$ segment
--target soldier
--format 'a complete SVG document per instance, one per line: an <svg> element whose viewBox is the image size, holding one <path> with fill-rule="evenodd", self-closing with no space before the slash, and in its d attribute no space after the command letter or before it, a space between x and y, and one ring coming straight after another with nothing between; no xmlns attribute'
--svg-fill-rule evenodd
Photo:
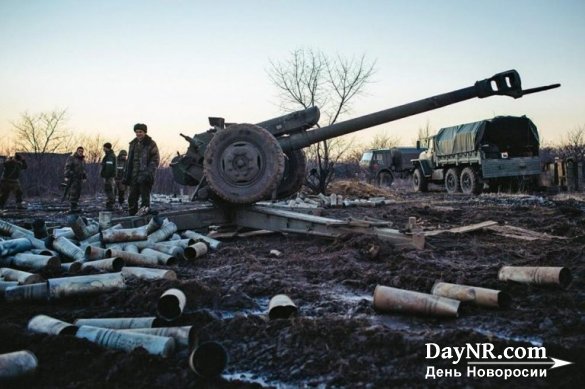
<svg viewBox="0 0 585 389"><path fill-rule="evenodd" d="M141 198L141 205L140 214L147 214L150 210L150 193L154 182L155 172L159 164L160 158L158 148L155 142L147 134L147 125L138 122L134 127L136 138L130 142L128 159L125 174L125 184L129 185L129 195L128 200L130 216L138 214L138 198Z"/></svg>
<svg viewBox="0 0 585 389"><path fill-rule="evenodd" d="M70 212L72 213L81 211L78 205L81 192L82 184L86 179L87 177L85 169L84 154L84 148L80 145L76 150L76 152L69 156L66 162L64 174L67 187L70 204Z"/></svg>
<svg viewBox="0 0 585 389"><path fill-rule="evenodd" d="M116 179L115 177L116 186L118 201L119 206L122 207L125 201L125 196L126 186L124 183L124 178L125 168L127 157L127 150L121 150L117 156L116 167Z"/></svg>
<svg viewBox="0 0 585 389"><path fill-rule="evenodd" d="M101 171L100 175L104 180L104 191L106 195L106 210L113 210L115 202L114 187L114 178L116 174L116 157L112 147L111 143L108 142L103 145L103 149L105 154L101 162Z"/></svg>
<svg viewBox="0 0 585 389"><path fill-rule="evenodd" d="M20 171L27 169L27 164L24 158L19 154L15 154L15 156L7 159L4 163L4 168L2 178L0 181L0 209L4 208L6 202L9 197L11 192L14 192L18 209L26 209L25 205L22 199L23 193L19 181Z"/></svg>

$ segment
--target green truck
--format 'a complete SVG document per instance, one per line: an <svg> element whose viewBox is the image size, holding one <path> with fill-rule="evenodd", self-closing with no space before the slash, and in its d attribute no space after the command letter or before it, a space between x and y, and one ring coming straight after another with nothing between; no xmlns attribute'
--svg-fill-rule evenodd
<svg viewBox="0 0 585 389"><path fill-rule="evenodd" d="M513 183L537 183L541 170L541 164L539 156L539 137L537 128L528 117L501 116L490 119L440 129L436 135L417 141L417 146L427 149L419 154L419 158L413 160L413 186L415 191L426 192L430 183L444 185L449 193L479 194L485 187L492 188Z"/></svg>

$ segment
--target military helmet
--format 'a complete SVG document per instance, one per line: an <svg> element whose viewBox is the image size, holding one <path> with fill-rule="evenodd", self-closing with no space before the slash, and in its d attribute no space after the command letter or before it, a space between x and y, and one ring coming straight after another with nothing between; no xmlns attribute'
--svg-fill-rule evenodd
<svg viewBox="0 0 585 389"><path fill-rule="evenodd" d="M127 156L127 152L126 150L122 150L119 152L119 156Z"/></svg>

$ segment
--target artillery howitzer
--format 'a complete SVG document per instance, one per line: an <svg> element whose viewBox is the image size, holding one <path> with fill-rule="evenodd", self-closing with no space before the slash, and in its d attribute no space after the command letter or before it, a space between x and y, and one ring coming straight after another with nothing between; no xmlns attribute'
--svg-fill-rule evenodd
<svg viewBox="0 0 585 389"><path fill-rule="evenodd" d="M204 189L214 198L237 204L249 204L261 200L273 198L283 198L295 193L301 188L305 177L306 159L302 149L318 142L449 105L477 97L483 98L495 95L504 95L516 98L529 94L559 87L558 84L523 90L519 74L513 69L476 82L473 86L438 95L323 127L310 129L318 123L320 112L316 106L255 124L226 124L223 118L209 118L212 129L190 137L180 134L190 143L186 154L174 158L171 164L175 180L182 185L198 186L198 192Z"/></svg>

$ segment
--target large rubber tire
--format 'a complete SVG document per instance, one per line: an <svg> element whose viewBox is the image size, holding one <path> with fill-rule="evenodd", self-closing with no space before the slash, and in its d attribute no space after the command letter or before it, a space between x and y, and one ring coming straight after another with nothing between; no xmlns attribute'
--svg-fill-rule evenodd
<svg viewBox="0 0 585 389"><path fill-rule="evenodd" d="M204 174L211 190L220 198L230 203L239 204L250 204L270 197L281 181L284 173L284 155L278 142L267 130L252 124L236 124L216 133L207 146L204 157Z"/></svg>
<svg viewBox="0 0 585 389"><path fill-rule="evenodd" d="M377 182L378 186L383 187L390 187L394 181L394 177L392 173L388 171L383 171L378 174L377 178Z"/></svg>
<svg viewBox="0 0 585 389"><path fill-rule="evenodd" d="M461 192L460 179L460 173L458 168L451 168L447 170L444 181L445 187L448 193L452 194Z"/></svg>
<svg viewBox="0 0 585 389"><path fill-rule="evenodd" d="M413 174L413 188L415 192L427 192L428 190L428 182L426 178L423 174L420 168L416 168Z"/></svg>
<svg viewBox="0 0 585 389"><path fill-rule="evenodd" d="M467 167L462 170L460 178L460 183L461 189L463 193L469 195L474 194L476 195L481 193L483 185L480 181L480 179L476 172L471 167Z"/></svg>
<svg viewBox="0 0 585 389"><path fill-rule="evenodd" d="M285 166L282 180L277 188L277 198L285 198L294 194L300 190L304 183L306 172L306 168L307 162L305 154L302 150L293 150L285 153Z"/></svg>

